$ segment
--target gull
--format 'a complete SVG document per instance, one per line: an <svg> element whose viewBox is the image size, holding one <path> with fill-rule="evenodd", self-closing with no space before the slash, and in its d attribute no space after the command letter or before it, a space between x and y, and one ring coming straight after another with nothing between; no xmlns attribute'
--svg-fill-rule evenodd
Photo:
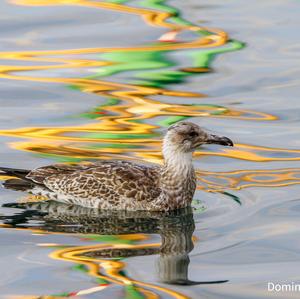
<svg viewBox="0 0 300 299"><path fill-rule="evenodd" d="M47 197L47 199L84 207L108 210L149 211L169 211L190 206L196 189L196 177L192 159L194 151L204 144L219 144L225 146L233 146L233 142L227 137L210 134L194 123L183 121L170 126L164 136L162 150L164 161L162 165L143 165L127 161L100 161L92 163L71 165L65 164L56 164L42 167L32 170L19 169L0 167L0 173L18 178L7 180L4 184L5 188L27 191L33 194Z"/></svg>

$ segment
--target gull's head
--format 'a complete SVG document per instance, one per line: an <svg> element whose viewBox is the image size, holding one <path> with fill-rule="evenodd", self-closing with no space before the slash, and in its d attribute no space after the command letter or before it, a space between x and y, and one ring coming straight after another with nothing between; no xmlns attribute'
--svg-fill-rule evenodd
<svg viewBox="0 0 300 299"><path fill-rule="evenodd" d="M183 153L190 153L194 151L199 147L204 144L217 144L225 146L233 146L233 142L227 137L214 135L206 132L196 124L189 122L182 121L175 124L169 127L167 132L164 138L163 147L164 152L169 150Z"/></svg>

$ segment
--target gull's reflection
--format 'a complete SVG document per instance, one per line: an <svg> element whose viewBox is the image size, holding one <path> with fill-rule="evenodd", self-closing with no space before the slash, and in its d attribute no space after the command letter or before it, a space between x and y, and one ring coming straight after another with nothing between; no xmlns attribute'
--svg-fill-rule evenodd
<svg viewBox="0 0 300 299"><path fill-rule="evenodd" d="M114 235L142 233L143 234L159 234L161 238L161 246L152 248L145 246L145 248L114 248L88 252L85 254L91 257L118 258L158 254L159 258L157 263L159 281L166 283L190 285L188 284L221 283L227 281L206 281L196 282L188 279L188 268L190 261L188 254L193 250L193 244L192 237L195 227L192 210L191 208L187 208L169 212L157 212L141 211L137 212L123 211L114 211L91 209L78 206L73 206L51 201L45 202L14 204L6 204L2 206L6 207L22 209L20 213L10 216L0 216L0 219L6 224L17 227L30 227L30 223L34 222L33 228L53 232L95 234L104 235Z"/></svg>

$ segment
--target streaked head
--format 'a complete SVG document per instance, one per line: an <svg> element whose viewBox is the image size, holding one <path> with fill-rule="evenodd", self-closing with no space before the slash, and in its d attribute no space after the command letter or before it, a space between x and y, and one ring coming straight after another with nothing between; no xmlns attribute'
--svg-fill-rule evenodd
<svg viewBox="0 0 300 299"><path fill-rule="evenodd" d="M233 142L229 138L222 136L213 135L206 132L197 125L191 122L187 122L183 121L184 122L179 122L169 127L167 133L164 138L164 148L168 147L170 149L178 151L176 152L181 152L186 153L195 151L198 147L204 144L219 144L225 146L233 146Z"/></svg>

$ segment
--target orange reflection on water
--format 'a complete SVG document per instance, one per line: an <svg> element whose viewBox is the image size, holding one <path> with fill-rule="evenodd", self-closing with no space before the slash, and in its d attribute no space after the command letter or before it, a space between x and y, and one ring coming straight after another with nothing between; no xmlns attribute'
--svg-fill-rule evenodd
<svg viewBox="0 0 300 299"><path fill-rule="evenodd" d="M128 138L123 138L120 140L113 138L107 138L103 139L97 138L89 138L63 137L52 136L53 139L58 139L51 144L37 140L33 140L30 142L11 142L10 144L13 148L34 153L44 154L45 153L56 155L61 157L66 156L79 159L107 159L112 157L119 158L127 158L147 160L156 163L162 163L161 145L161 141L153 138L140 138L136 140ZM235 148L224 148L212 151L206 151L205 149L195 152L194 156L200 158L206 156L217 156L242 160L257 162L282 161L300 161L300 150L272 148L242 144L235 144ZM98 142L98 147L89 146L90 142L92 144ZM128 147L115 147L119 144L128 145ZM63 142L59 142L60 138ZM135 147L130 147L130 145Z"/></svg>
<svg viewBox="0 0 300 299"><path fill-rule="evenodd" d="M74 68L97 67L112 65L118 62L112 61L103 61L74 58L76 55L108 52L145 51L164 51L186 49L214 48L224 45L227 40L227 34L221 30L203 28L198 26L185 25L168 22L168 18L173 17L172 13L128 6L120 4L82 0L77 1L51 0L17 0L12 2L19 5L77 5L95 8L107 9L139 15L151 25L160 26L179 31L186 30L195 32L206 30L206 34L197 36L194 41L170 43L157 43L152 45L122 48L102 48L43 51L6 52L0 53L0 59L32 61L37 62L51 62L51 65L27 66L3 65L0 69L0 77L8 79L38 81L42 82L70 84L75 86L84 92L96 94L103 97L120 99L120 104L107 106L102 115L91 124L70 127L26 128L7 130L0 130L0 134L14 137L31 138L27 143L10 143L14 148L37 153L64 155L73 158L83 158L96 157L107 158L112 157L107 152L124 156L131 153L125 148L110 147L108 143L117 143L116 138L93 136L94 134L103 132L107 135L117 133L121 143L135 144L139 146L146 142L154 146L154 152L147 154L143 148L135 150L135 156L153 161L160 159L158 151L158 142L153 140L154 130L160 126L146 124L139 122L161 116L166 117L180 116L185 117L201 116L205 117L232 118L250 120L276 120L277 117L266 113L205 105L198 105L170 104L151 99L150 96L204 97L204 94L182 91L173 91L163 88L149 87L138 85L110 82L106 80L80 78L48 77L23 75L19 73L25 71L30 72L43 69L48 70L58 68ZM214 154L243 159L247 154L250 160L255 161L262 160L258 154L235 150ZM98 149L86 149L88 142L96 142L106 144L106 148ZM84 148L69 142L84 142ZM129 134L139 136L138 143L136 138L125 138ZM198 68L197 72L206 72L208 68ZM106 115L105 110L110 113L116 115ZM47 143L39 140L47 139ZM205 152L201 154L212 155ZM62 54L67 57L61 58Z"/></svg>
<svg viewBox="0 0 300 299"><path fill-rule="evenodd" d="M115 3L111 3L99 1L99 2L84 0L11 0L10 2L20 5L38 6L57 5L76 5L88 7L106 9L118 11L132 14L140 16L150 25L154 26L163 27L173 30L188 30L193 31L206 30L212 34L199 39L190 43L184 43L190 48L208 45L219 46L225 44L227 40L227 33L221 30L217 29L210 28L207 30L206 28L193 25L189 25L175 24L167 21L173 14L168 12L152 10L148 8L147 9L134 7ZM181 45L178 46L181 48Z"/></svg>
<svg viewBox="0 0 300 299"><path fill-rule="evenodd" d="M98 1L78 0L13 0L13 4L34 6L59 5L73 5L112 10L139 16L149 25L162 27L180 32L186 30L195 33L195 40L178 42L146 44L133 47L105 48L87 48L45 51L1 52L0 60L26 62L33 65L0 65L0 78L28 81L43 82L76 86L82 92L95 94L109 99L116 98L121 102L115 105L108 105L103 108L104 113L93 121L81 126L19 128L10 130L0 130L1 135L24 138L28 141L9 143L12 148L37 154L45 154L57 158L95 159L126 158L160 163L162 159L160 149L161 143L156 132L160 125L143 123L142 121L151 120L157 117L209 117L261 121L275 121L277 117L270 114L254 111L205 105L168 104L152 98L156 96L204 98L204 94L196 92L173 91L166 88L150 87L135 84L111 82L107 80L99 79L34 75L34 71L44 70L48 73L56 69L100 68L120 63L114 60L106 61L91 59L83 59L79 56L89 54L153 51L169 51L218 48L225 45L228 40L227 34L221 30L190 25L181 25L167 21L173 15L167 12ZM51 255L52 258L85 265L90 276L107 280L125 286L133 283L146 298L159 298L155 291L163 292L174 298L183 299L188 297L169 289L134 280L119 274L125 264L121 261L88 257L84 254L97 250L116 248L158 248L161 244L126 244L98 244L87 246L73 246L55 250ZM264 179L257 176L255 171L242 171L220 173L208 172L198 172L199 187L205 190L229 188L234 189L271 184L275 186L299 182L296 170L261 171ZM279 160L281 161L300 160L300 151L284 149L269 149L257 146L239 144L233 149L226 149L215 152L204 151L195 153L197 157L211 155L262 162ZM185 72L204 73L208 71L208 67L182 68ZM145 236L136 234L128 237L137 240L143 240ZM201 30L206 30L208 34L202 35L196 34ZM53 296L43 296L42 298L55 298ZM282 152L286 156L278 157ZM270 157L274 152L277 157ZM45 233L40 230L34 233ZM27 298L41 298L34 296ZM265 178L269 173L269 179Z"/></svg>
<svg viewBox="0 0 300 299"><path fill-rule="evenodd" d="M268 169L240 170L224 172L197 171L197 177L199 184L198 188L202 190L217 191L223 191L227 189L238 190L251 187L281 187L298 184L300 183L300 168L284 168L282 169Z"/></svg>
<svg viewBox="0 0 300 299"><path fill-rule="evenodd" d="M177 299L188 299L188 297L172 290L132 279L119 274L125 268L125 263L118 260L110 260L91 257L87 257L86 254L90 252L108 249L136 249L159 248L161 243L153 243L151 244L134 245L128 244L108 244L89 246L83 246L73 247L57 250L50 254L52 258L85 265L88 269L88 274L93 277L104 279L110 282L120 284L124 286L134 284L141 293L147 298L160 298L156 294L148 290L144 289L144 287L165 293ZM103 270L107 275L101 275ZM134 236L136 240L136 235L134 235Z"/></svg>
<svg viewBox="0 0 300 299"><path fill-rule="evenodd" d="M107 282L105 285L109 283L114 283L125 287L134 286L135 290L141 293L146 299L157 299L161 297L151 290L162 292L176 299L189 299L189 297L167 288L132 279L119 273L127 266L124 262L118 259L111 259L86 256L88 254L94 252L117 250L121 252L123 249L130 250L137 250L141 249L143 252L148 249L159 249L162 244L158 243L134 244L110 243L82 246L76 246L62 245L64 249L61 249L59 244L53 244L43 243L38 245L42 247L53 247L54 251L48 256L54 259L75 263L86 267L86 273L90 276ZM94 287L94 288L72 292L63 296L56 295L42 296L10 296L7 298L26 298L30 299L43 298L63 298L77 296L88 292L93 293L100 290ZM147 236L143 234L131 234L127 235L115 235L117 239L135 242L140 242L146 240ZM66 233L55 232L55 233L45 231L38 229L30 229L33 234L61 234L65 235ZM10 225L0 224L0 227L5 228L10 228ZM16 230L29 230L26 228L13 228Z"/></svg>

